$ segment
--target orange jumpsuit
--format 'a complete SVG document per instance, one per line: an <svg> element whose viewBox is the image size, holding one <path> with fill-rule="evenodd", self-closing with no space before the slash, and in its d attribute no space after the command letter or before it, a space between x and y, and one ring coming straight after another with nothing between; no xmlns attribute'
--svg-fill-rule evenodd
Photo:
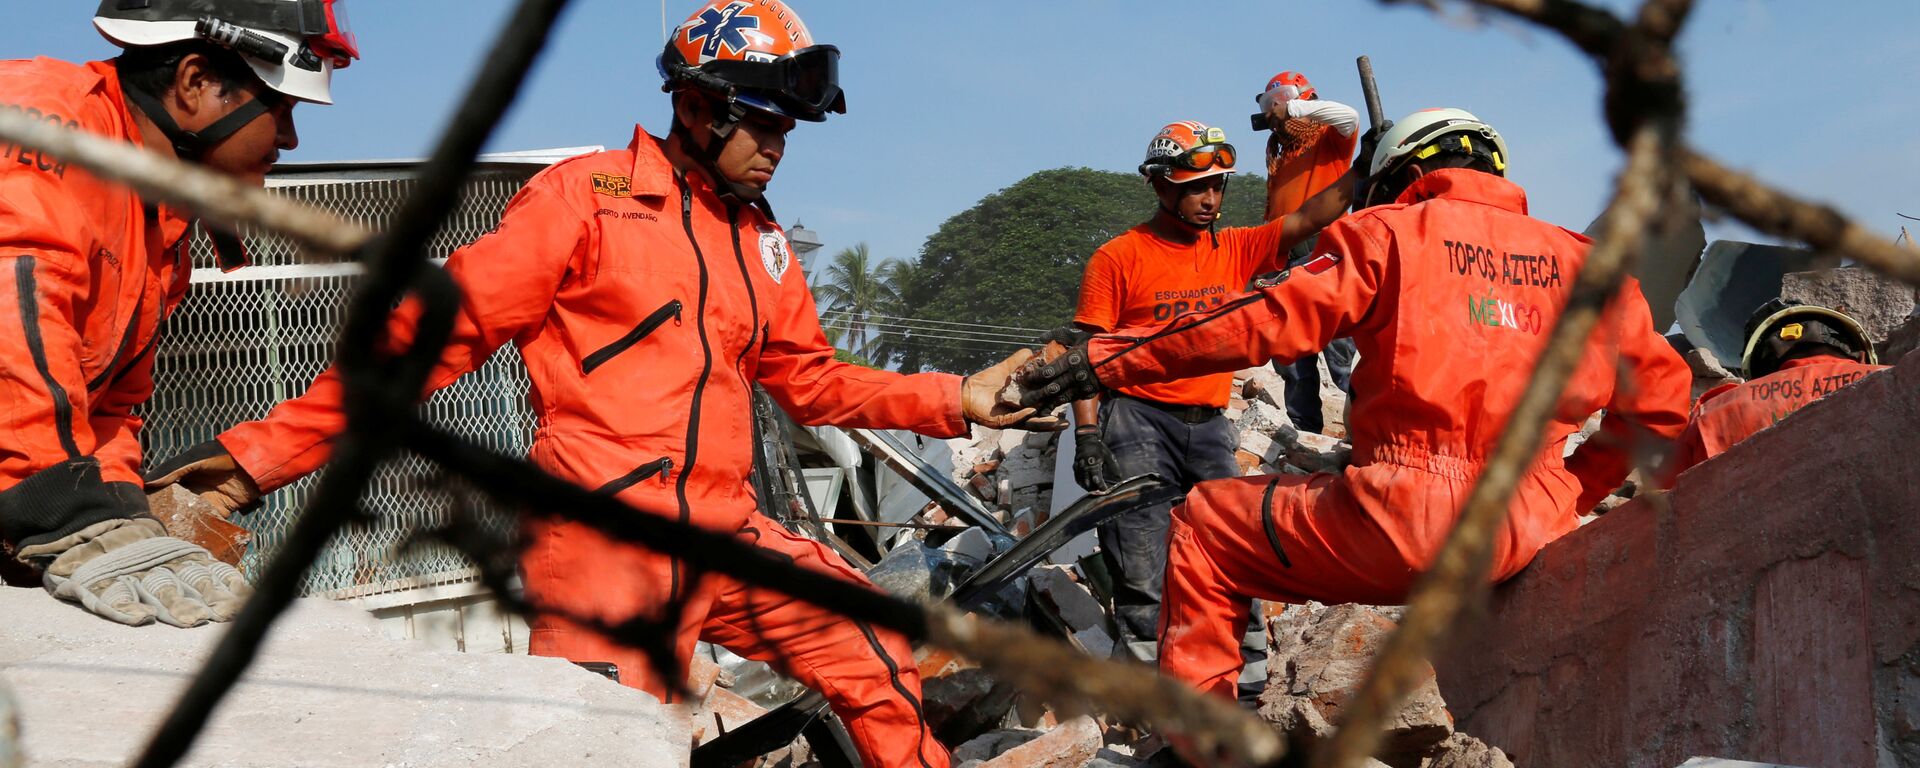
<svg viewBox="0 0 1920 768"><path fill-rule="evenodd" d="M1517 401L1588 251L1584 237L1528 217L1523 190L1502 177L1452 168L1421 177L1392 205L1372 208L1337 222L1321 234L1315 257L1294 267L1273 285L1157 330L1098 336L1089 344L1097 375L1110 388L1296 358L1337 337L1352 336L1362 356L1352 378L1352 465L1339 473L1234 478L1200 483L1173 515L1169 569L1164 589L1160 656L1163 672L1209 691L1232 696L1249 596L1278 601L1398 603L1448 535L1468 492ZM1521 481L1495 548L1492 579L1505 580L1525 566L1542 546L1577 527L1577 516L1624 480L1632 440L1646 434L1669 441L1683 428L1690 377L1686 365L1654 328L1637 286L1630 281L1611 300L1550 425L1539 458ZM1594 411L1605 408L1603 431L1562 462L1565 442Z"/></svg>
<svg viewBox="0 0 1920 768"><path fill-rule="evenodd" d="M185 246L190 222L174 210L146 205L134 193L31 149L0 143L0 404L0 537L13 546L45 543L105 520L147 516L147 505L140 487L140 420L132 410L151 396L152 349L162 320L184 296L191 271ZM72 63L40 58L0 62L0 108L140 146L143 139L124 99L113 62Z"/></svg>
<svg viewBox="0 0 1920 768"><path fill-rule="evenodd" d="M1717 455L1806 405L1887 366L1866 364L1838 356L1820 355L1786 361L1775 373L1743 383L1721 385L1703 393L1678 441L1676 452L1667 465L1668 488L1680 472Z"/></svg>
<svg viewBox="0 0 1920 768"><path fill-rule="evenodd" d="M759 512L748 478L752 463L751 387L757 383L801 423L912 430L945 438L964 434L959 377L947 374L899 375L836 362L818 323L814 302L781 228L757 207L727 206L699 176L679 177L656 139L637 129L631 147L566 160L534 177L511 202L497 230L455 253L445 266L466 294L453 334L428 385L435 390L479 367L502 344L516 344L533 382L529 400L539 422L530 458L557 476L615 495L640 510L739 535L807 566L866 584L862 576L817 542L793 535ZM824 695L845 721L868 765L944 767L948 758L922 718L918 673L906 640L774 592L749 588L721 574L693 572L675 557L607 539L584 525L530 518L530 547L521 560L529 598L615 623L684 601L676 649L684 661L701 637L785 670ZM329 370L302 396L218 438L265 491L280 487L322 466L343 423L338 375ZM618 665L622 682L666 698L670 686L651 673L643 655L555 618L538 617L532 625L532 653ZM391 323L397 344L407 344L417 309L409 305Z"/></svg>

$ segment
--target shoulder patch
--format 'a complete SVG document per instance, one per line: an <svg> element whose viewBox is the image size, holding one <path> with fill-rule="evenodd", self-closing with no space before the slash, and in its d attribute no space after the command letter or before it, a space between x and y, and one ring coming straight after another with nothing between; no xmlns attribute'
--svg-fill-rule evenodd
<svg viewBox="0 0 1920 768"><path fill-rule="evenodd" d="M596 194L617 197L632 197L632 180L629 176L600 173L591 173L592 191Z"/></svg>
<svg viewBox="0 0 1920 768"><path fill-rule="evenodd" d="M790 245L783 231L776 227L762 230L759 239L759 249L763 264L771 278L777 283L781 282L784 275L791 265L793 259Z"/></svg>
<svg viewBox="0 0 1920 768"><path fill-rule="evenodd" d="M1325 252L1297 266L1308 274L1317 275L1325 272L1338 264L1343 259L1340 255L1330 252Z"/></svg>

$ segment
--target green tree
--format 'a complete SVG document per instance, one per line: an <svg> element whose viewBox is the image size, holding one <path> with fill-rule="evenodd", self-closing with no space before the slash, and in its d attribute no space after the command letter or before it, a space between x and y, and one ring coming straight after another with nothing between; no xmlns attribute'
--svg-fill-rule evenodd
<svg viewBox="0 0 1920 768"><path fill-rule="evenodd" d="M926 340L916 336L913 323L890 320L891 327L879 334L874 349L873 359L883 365L897 365L900 371L917 372L923 369ZM887 260L880 269L880 278L893 298L880 314L890 318L913 318L912 297L924 293L927 274L916 262L900 260Z"/></svg>
<svg viewBox="0 0 1920 768"><path fill-rule="evenodd" d="M1074 168L1041 171L987 197L946 221L923 245L918 263L920 278L904 300L917 319L1043 329L1068 324L1076 306L1081 275L1088 257L1105 242L1151 217L1158 204L1146 182L1138 175ZM916 368L901 364L903 370L926 368L963 373L979 369L1005 355L973 344L922 345ZM1264 207L1264 178L1243 174L1228 185L1221 226L1245 226L1259 223Z"/></svg>
<svg viewBox="0 0 1920 768"><path fill-rule="evenodd" d="M866 360L884 359L876 356L877 335L871 325L870 315L885 314L899 306L900 299L884 278L885 265L874 263L867 244L859 243L836 254L813 288L816 303L821 311L824 325L831 331L839 331L830 337L836 346Z"/></svg>

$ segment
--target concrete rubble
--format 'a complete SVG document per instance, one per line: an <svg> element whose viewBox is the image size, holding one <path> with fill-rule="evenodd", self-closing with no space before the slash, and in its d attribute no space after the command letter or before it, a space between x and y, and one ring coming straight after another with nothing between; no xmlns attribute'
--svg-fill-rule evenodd
<svg viewBox="0 0 1920 768"><path fill-rule="evenodd" d="M384 638L369 614L320 599L302 599L281 617L248 674L220 707L182 766L550 766L554 764L625 764L629 766L677 766L687 759L687 723L653 698L559 659L433 652L420 643ZM140 750L224 632L218 625L181 631L165 625L130 628L102 620L50 597L43 589L0 589L0 684L12 687L19 710L23 750L33 767L125 766Z"/></svg>
<svg viewBox="0 0 1920 768"><path fill-rule="evenodd" d="M1915 289L1870 270L1858 267L1842 267L1826 270L1788 273L1782 277L1781 298L1823 306L1844 312L1862 324L1876 345L1885 342L1890 332L1905 322L1916 310Z"/></svg>
<svg viewBox="0 0 1920 768"><path fill-rule="evenodd" d="M688 760L688 725L653 698L558 659L499 654L458 654L426 650L423 644L385 639L367 614L342 604L308 598L280 618L255 664L215 714L182 766L410 766L526 766L572 765L679 766ZM126 765L140 750L222 634L217 625L188 630L160 626L128 627L101 620L35 589L0 588L0 687L11 687L19 712L22 751L34 767L85 768Z"/></svg>

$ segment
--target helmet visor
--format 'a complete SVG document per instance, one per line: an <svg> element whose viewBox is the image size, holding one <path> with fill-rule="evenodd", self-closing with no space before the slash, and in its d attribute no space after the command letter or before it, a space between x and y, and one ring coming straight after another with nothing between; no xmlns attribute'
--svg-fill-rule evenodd
<svg viewBox="0 0 1920 768"><path fill-rule="evenodd" d="M303 27L309 46L316 54L332 59L336 68L344 68L360 56L356 37L351 30L345 0L301 0L302 5Z"/></svg>

